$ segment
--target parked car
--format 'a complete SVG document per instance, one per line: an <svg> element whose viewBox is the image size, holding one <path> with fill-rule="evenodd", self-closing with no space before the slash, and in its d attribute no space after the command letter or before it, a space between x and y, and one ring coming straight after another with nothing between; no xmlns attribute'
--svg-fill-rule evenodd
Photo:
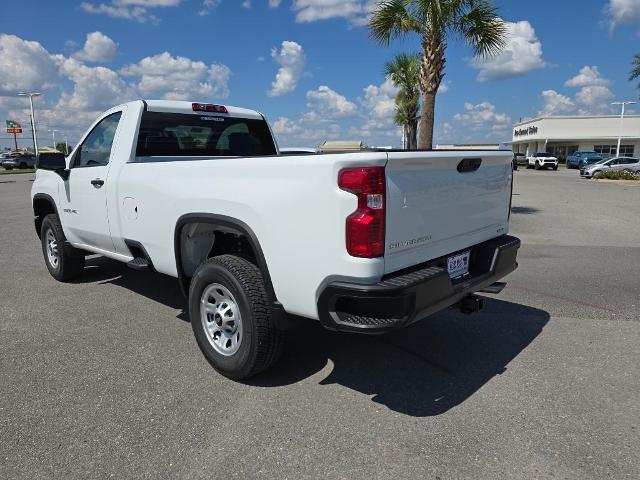
<svg viewBox="0 0 640 480"><path fill-rule="evenodd" d="M591 178L595 175L600 172L617 171L640 172L640 159L628 157L618 157L610 159L605 159L595 164L583 167L580 171L580 175L586 178Z"/></svg>
<svg viewBox="0 0 640 480"><path fill-rule="evenodd" d="M515 153L516 161L519 166L524 166L528 165L528 160L525 154L523 153Z"/></svg>
<svg viewBox="0 0 640 480"><path fill-rule="evenodd" d="M566 164L567 168L570 169L576 168L580 169L588 165L594 164L599 162L603 160L602 155L594 151L579 151L567 157Z"/></svg>
<svg viewBox="0 0 640 480"><path fill-rule="evenodd" d="M13 154L7 158L2 160L1 164L5 169L10 170L14 168L27 168L34 167L36 163L36 157L34 154L26 153L21 153L17 154Z"/></svg>
<svg viewBox="0 0 640 480"><path fill-rule="evenodd" d="M174 276L187 297L190 322L200 349L216 370L233 379L245 379L275 364L283 345L283 330L303 317L318 321L326 328L342 332L383 333L400 328L454 305L467 314L481 310L484 301L474 292L489 291L497 294L505 285L497 282L516 269L520 240L508 234L513 181L512 152L371 151L296 155L281 155L265 117L257 111L213 104L154 100L129 102L104 112L88 130L69 157L59 153L41 154L32 191L32 206L45 264L53 278L67 282L83 273L86 254L99 254L134 267Z"/></svg>
<svg viewBox="0 0 640 480"><path fill-rule="evenodd" d="M558 159L554 156L548 153L544 152L538 152L529 157L528 156L528 161L527 168L534 168L538 170L545 168L551 168L554 170L558 170Z"/></svg>

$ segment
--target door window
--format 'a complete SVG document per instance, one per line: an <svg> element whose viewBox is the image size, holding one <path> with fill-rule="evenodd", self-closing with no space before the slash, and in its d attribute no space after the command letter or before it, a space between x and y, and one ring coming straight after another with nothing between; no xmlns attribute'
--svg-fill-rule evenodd
<svg viewBox="0 0 640 480"><path fill-rule="evenodd" d="M106 117L97 124L81 145L74 161L74 167L82 167L105 166L108 164L116 131L122 112L117 112Z"/></svg>

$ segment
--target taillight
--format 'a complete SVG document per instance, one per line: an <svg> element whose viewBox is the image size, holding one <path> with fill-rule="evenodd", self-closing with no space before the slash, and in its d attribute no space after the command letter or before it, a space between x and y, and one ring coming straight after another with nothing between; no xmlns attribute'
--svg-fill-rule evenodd
<svg viewBox="0 0 640 480"><path fill-rule="evenodd" d="M341 189L357 195L358 205L356 211L346 218L346 245L348 253L352 256L363 258L376 258L384 255L385 230L385 172L384 167L346 168L339 173L338 184Z"/></svg>
<svg viewBox="0 0 640 480"><path fill-rule="evenodd" d="M207 104L196 103L192 103L192 111L199 111L217 113L229 113L226 107L221 105Z"/></svg>

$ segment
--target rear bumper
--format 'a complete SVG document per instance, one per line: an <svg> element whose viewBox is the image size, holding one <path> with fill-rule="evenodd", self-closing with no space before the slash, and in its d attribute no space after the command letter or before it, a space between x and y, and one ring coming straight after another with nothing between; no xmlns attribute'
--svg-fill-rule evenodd
<svg viewBox="0 0 640 480"><path fill-rule="evenodd" d="M372 285L362 285L340 282L329 284L320 295L318 302L319 319L323 326L332 330L363 333L381 333L403 327L415 322L457 303L470 294L485 289L513 271L517 268L517 253L521 243L517 237L504 236L469 248L471 254L469 275L461 280L451 280L448 274L446 265L447 257L443 257L418 266L383 278L379 283Z"/></svg>

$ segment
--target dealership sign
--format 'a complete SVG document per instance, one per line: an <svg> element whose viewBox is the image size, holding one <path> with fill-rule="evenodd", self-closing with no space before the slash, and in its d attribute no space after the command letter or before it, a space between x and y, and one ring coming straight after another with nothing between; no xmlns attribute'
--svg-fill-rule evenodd
<svg viewBox="0 0 640 480"><path fill-rule="evenodd" d="M531 127L527 127L514 130L514 137L519 137L523 136L536 135L538 132L538 127L534 126L529 126Z"/></svg>
<svg viewBox="0 0 640 480"><path fill-rule="evenodd" d="M11 120L7 120L6 123L6 129L7 133L14 134L18 134L22 133L22 129L21 125L16 122Z"/></svg>

